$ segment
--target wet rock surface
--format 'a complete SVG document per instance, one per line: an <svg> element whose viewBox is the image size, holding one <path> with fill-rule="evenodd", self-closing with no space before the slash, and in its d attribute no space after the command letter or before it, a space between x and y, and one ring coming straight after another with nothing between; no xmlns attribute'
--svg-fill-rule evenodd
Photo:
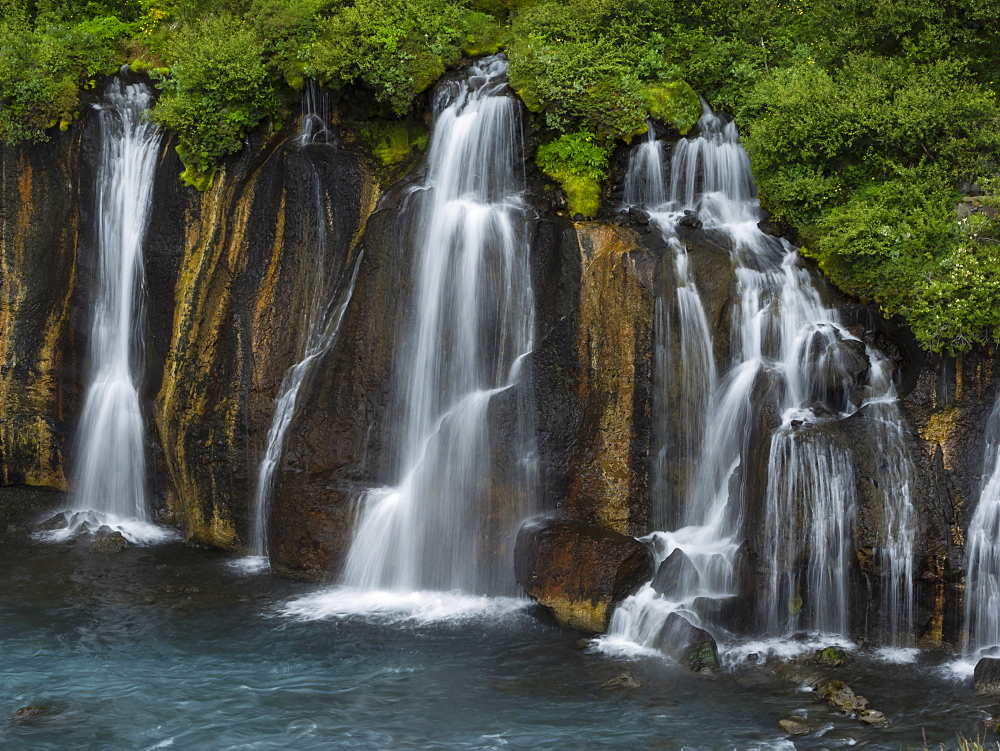
<svg viewBox="0 0 1000 751"><path fill-rule="evenodd" d="M705 630L695 626L679 613L671 613L667 618L655 644L656 648L673 658L681 665L693 672L704 675L715 675L721 670L716 640Z"/></svg>
<svg viewBox="0 0 1000 751"><path fill-rule="evenodd" d="M979 660L975 667L973 679L973 685L976 692L982 694L996 695L1000 693L1000 658L994 657L984 657Z"/></svg>
<svg viewBox="0 0 1000 751"><path fill-rule="evenodd" d="M561 626L602 634L607 628L613 607L651 577L653 572L653 559L646 546L631 537L585 523L548 518L529 519L520 528L515 546L515 577L527 594L550 611Z"/></svg>

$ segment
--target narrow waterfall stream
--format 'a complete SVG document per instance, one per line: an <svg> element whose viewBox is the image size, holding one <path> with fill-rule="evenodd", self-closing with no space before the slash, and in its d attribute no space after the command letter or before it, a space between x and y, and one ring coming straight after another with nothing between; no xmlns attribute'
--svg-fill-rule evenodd
<svg viewBox="0 0 1000 751"><path fill-rule="evenodd" d="M694 133L674 148L669 176L665 176L663 152L652 131L633 151L625 186L624 203L644 209L674 252L676 291L657 300L657 400L654 422L654 520L678 519L681 527L648 535L660 574L617 608L604 644L611 649L660 646L671 613L727 638L724 610L739 591L735 572L746 528L749 455L769 408L778 422L771 435L763 529L764 590L758 603L757 633L779 636L803 629L841 636L848 634L848 577L853 551L855 481L850 452L825 426L865 408L870 421L878 428L878 444L898 460L882 491L887 534L881 554L891 582L884 605L894 610L886 643L895 644L912 620L912 555L914 519L908 491L908 463L888 360L848 332L837 311L825 304L810 272L801 264L794 246L763 233L757 225L762 216L749 164L735 126L706 107ZM729 362L716 363L704 310L678 230L691 223L728 240L735 281Z"/></svg>
<svg viewBox="0 0 1000 751"><path fill-rule="evenodd" d="M968 530L966 569L966 604L967 652L974 654L1000 645L1000 396L998 396L988 422L980 496Z"/></svg>
<svg viewBox="0 0 1000 751"><path fill-rule="evenodd" d="M335 343L342 318L352 295L358 267L357 261L350 281L337 292L338 276L335 269L328 268L329 219L324 188L320 174L314 164L305 160L312 189L315 226L314 268L309 277L314 283L303 327L305 335L298 361L285 372L275 400L274 415L267 435L265 453L260 465L255 490L249 556L238 560L238 565L251 571L268 568L270 510L275 471L281 458L288 428L295 414L300 389L313 364ZM328 124L331 106L330 95L310 80L303 98L299 134L293 141L299 149L304 150L315 145L336 145L336 140Z"/></svg>
<svg viewBox="0 0 1000 751"><path fill-rule="evenodd" d="M82 413L76 438L77 456L73 473L72 510L67 513L68 526L46 534L56 539L108 526L134 541L160 539L169 533L150 523L147 496L145 429L137 388L142 377L143 343L143 245L151 209L151 196L162 134L146 116L154 100L148 85L113 78L97 108L101 146L96 178L96 270L91 312L87 378Z"/></svg>
<svg viewBox="0 0 1000 751"><path fill-rule="evenodd" d="M342 582L356 591L389 590L399 593L427 590L512 595L511 548L516 525L531 511L532 493L526 478L508 492L494 486L492 450L495 435L488 415L495 399L518 383L524 356L532 344L533 310L525 229L523 154L518 105L506 86L506 59L496 56L476 61L463 78L445 83L436 93L426 178L409 194L407 208L416 219L412 309L397 349L394 399L398 429L393 443L398 467L392 486L373 489L363 499ZM526 449L531 443L523 409L518 409L516 442Z"/></svg>

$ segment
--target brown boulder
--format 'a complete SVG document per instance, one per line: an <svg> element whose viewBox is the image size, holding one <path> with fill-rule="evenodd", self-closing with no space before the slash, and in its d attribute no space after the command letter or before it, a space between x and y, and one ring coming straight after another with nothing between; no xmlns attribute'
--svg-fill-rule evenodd
<svg viewBox="0 0 1000 751"><path fill-rule="evenodd" d="M653 559L647 547L631 537L587 523L547 518L534 518L525 522L518 532L514 555L516 580L533 599L548 609L562 626L597 633L605 632L614 606L651 578L653 573Z"/></svg>

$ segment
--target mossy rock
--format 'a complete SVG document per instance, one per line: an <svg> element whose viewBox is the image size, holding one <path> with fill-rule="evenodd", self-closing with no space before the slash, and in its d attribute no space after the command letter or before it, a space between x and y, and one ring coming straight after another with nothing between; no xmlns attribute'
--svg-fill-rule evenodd
<svg viewBox="0 0 1000 751"><path fill-rule="evenodd" d="M674 125L681 134L688 133L701 116L701 103L696 92L685 81L675 81L650 85L646 90L647 103L650 116L657 120Z"/></svg>

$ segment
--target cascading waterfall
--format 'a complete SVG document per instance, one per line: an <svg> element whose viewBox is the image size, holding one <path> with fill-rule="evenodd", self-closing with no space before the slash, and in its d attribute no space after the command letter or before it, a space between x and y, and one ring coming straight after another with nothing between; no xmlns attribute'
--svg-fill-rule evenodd
<svg viewBox="0 0 1000 751"><path fill-rule="evenodd" d="M145 430L137 391L142 372L142 305L143 265L142 248L151 209L151 199L161 134L147 116L153 97L147 85L116 79L110 83L101 103L96 106L101 137L100 160L97 171L96 230L97 262L89 345L89 373L77 441L78 451L74 475L73 508L67 528L59 532L66 535L107 525L136 540L163 536L149 520L146 486Z"/></svg>
<svg viewBox="0 0 1000 751"><path fill-rule="evenodd" d="M275 409L267 436L265 453L259 468L255 491L249 557L240 560L240 565L250 570L268 567L269 539L268 533L274 474L283 451L288 428L295 414L300 388L314 364L335 342L342 318L350 299L359 266L355 262L354 275L336 300L332 289L338 280L332 269L326 268L329 242L328 213L322 181L318 169L309 161L309 177L313 191L313 208L315 215L315 245L313 249L314 267L310 278L314 283L304 327L306 333L298 362L285 372L275 402ZM331 95L310 80L303 98L300 131L294 142L301 150L313 144L333 145L336 141L328 125Z"/></svg>
<svg viewBox="0 0 1000 751"><path fill-rule="evenodd" d="M769 574L762 605L763 622L773 634L804 627L841 635L848 629L848 581L855 485L849 452L827 436L823 424L854 413L864 398L875 423L889 423L879 438L906 454L886 358L867 348L840 323L838 312L824 304L815 283L790 244L762 233L757 225L762 216L747 157L735 127L706 107L693 136L676 144L668 181L656 172L664 160L652 133L634 150L625 187L625 202L646 209L675 252L677 299L657 303L675 314L658 317L657 326L679 325L679 347L668 348L672 332L658 331L657 367L662 369L658 389L676 393L675 422L666 429L687 438L670 442L677 456L668 458L661 442L655 471L687 474L686 481L653 485L660 505L680 505L681 528L644 537L654 549L657 564L676 574L668 586L656 579L620 605L613 615L608 641L655 646L670 612L682 613L691 623L719 631L710 620L727 599L737 594L734 570L745 522L745 474L754 433L770 405L781 422L771 436L764 525L764 551ZM687 252L678 237L679 226L691 216L730 239L736 291L732 322L731 360L717 372L704 310L689 272ZM912 516L907 482L892 476L896 495L888 499L885 557L893 571L889 597L904 615L895 621L901 630L912 606ZM854 388L858 359L877 374L865 388ZM671 357L681 356L683 367L671 367Z"/></svg>
<svg viewBox="0 0 1000 751"><path fill-rule="evenodd" d="M987 425L982 484L978 503L969 527L967 540L966 599L966 627L968 631L967 646L970 653L1000 646L1000 396L998 396Z"/></svg>
<svg viewBox="0 0 1000 751"><path fill-rule="evenodd" d="M518 383L525 353L531 350L533 311L525 227L523 152L518 106L506 87L506 59L496 56L477 61L462 80L448 82L437 90L425 181L408 196L408 209L417 219L412 312L396 361L395 397L398 413L396 485L370 491L361 501L354 539L342 581L355 590L452 590L488 594L511 592L510 544L518 522L531 510L531 483L525 474L513 495L494 488L489 411L493 399ZM521 409L517 439L526 452L531 440Z"/></svg>

